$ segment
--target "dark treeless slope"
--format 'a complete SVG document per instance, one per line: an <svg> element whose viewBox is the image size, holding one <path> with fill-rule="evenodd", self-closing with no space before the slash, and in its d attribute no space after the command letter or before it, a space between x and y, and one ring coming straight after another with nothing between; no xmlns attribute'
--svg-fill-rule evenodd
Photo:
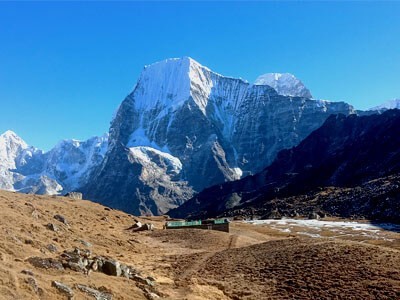
<svg viewBox="0 0 400 300"><path fill-rule="evenodd" d="M347 117L343 115L336 115L329 117L321 127L312 133L295 148L281 151L274 162L262 172L239 180L208 188L178 208L170 211L170 215L178 217L193 217L217 215L229 209L254 201L264 201L276 198L283 198L302 194L321 186L353 186L374 179L400 172L400 110L390 110L380 115L362 116L351 115ZM392 218L399 218L398 211L392 209Z"/></svg>
<svg viewBox="0 0 400 300"><path fill-rule="evenodd" d="M223 217L229 217L240 216L245 219L250 218L272 219L284 217L295 217L300 216L307 217L311 216L315 217L315 213L322 217L326 216L363 219L385 222L400 223L400 175L396 174L385 177L369 181L358 186L348 188L332 187L319 188L302 195L298 195L284 198L264 199L261 197L254 201L227 211L222 214Z"/></svg>

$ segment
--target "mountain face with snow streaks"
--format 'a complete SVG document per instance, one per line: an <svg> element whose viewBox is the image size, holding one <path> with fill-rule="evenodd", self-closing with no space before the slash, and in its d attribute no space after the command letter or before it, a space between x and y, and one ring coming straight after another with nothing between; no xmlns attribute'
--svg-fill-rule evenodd
<svg viewBox="0 0 400 300"><path fill-rule="evenodd" d="M188 57L179 59L169 59L145 67L134 89L121 104L111 124L109 134L109 147L104 159L82 190L87 197L109 206L137 214L162 214L170 209L178 206L201 190L212 185L238 179L246 175L256 173L271 163L280 150L295 146L314 130L321 126L330 114L342 113L346 115L354 113L353 107L343 102L333 102L311 99L307 93L305 97L280 95L274 88L261 82L251 84L240 79L225 77L210 70Z"/></svg>
<svg viewBox="0 0 400 300"><path fill-rule="evenodd" d="M47 153L32 147L10 131L0 136L0 188L29 193L60 194L72 191L82 191L85 198L94 200L108 206L136 214L163 214L171 209L179 206L202 190L213 185L235 180L261 171L273 161L280 150L296 146L313 131L321 126L330 115L341 113L347 115L356 113L348 103L312 99L309 90L291 74L269 74L261 76L254 85L240 79L226 77L214 72L188 57L176 59L168 59L145 67L142 72L133 90L120 105L111 123L108 136L93 138L83 142L72 140L62 141Z"/></svg>
<svg viewBox="0 0 400 300"><path fill-rule="evenodd" d="M170 211L168 215L178 218L201 218L214 217L232 209L239 210L246 207L262 205L269 206L269 213L276 208L276 203L288 197L296 198L324 187L353 187L375 179L392 175L398 175L400 171L400 110L394 109L382 113L365 116L352 115L348 116L340 115L330 116L321 127L314 131L298 145L290 149L282 150L271 164L261 172L234 182L230 182L208 188L203 191L176 209ZM400 198L397 192L386 193L385 200L368 193L361 199L348 197L344 203L332 196L336 205L324 207L331 212L336 211L336 216L349 217L352 210L357 216L361 213L371 219L381 218L398 221L400 217L399 212ZM304 205L316 204L316 200L311 196L307 201L303 197ZM295 211L289 203L285 209Z"/></svg>

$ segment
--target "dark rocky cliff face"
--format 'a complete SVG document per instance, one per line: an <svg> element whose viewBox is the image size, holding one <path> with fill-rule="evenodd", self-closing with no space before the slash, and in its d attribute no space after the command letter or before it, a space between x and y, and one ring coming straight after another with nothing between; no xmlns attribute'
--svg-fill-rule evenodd
<svg viewBox="0 0 400 300"><path fill-rule="evenodd" d="M354 186L369 180L400 172L400 110L390 110L380 114L360 117L355 115L346 116L342 115L336 115L329 117L321 127L313 132L297 146L291 149L281 151L271 165L258 174L244 178L238 181L227 183L209 188L200 193L177 209L173 210L169 213L174 217L216 215L232 208L260 203L276 198L283 198L302 194L318 187L327 186Z"/></svg>
<svg viewBox="0 0 400 300"><path fill-rule="evenodd" d="M311 190L304 194L280 198L275 198L271 199L260 197L255 201L227 210L220 215L222 217L238 217L248 219L254 218L265 219L288 218L297 217L314 218L330 216L335 217L363 219L367 219L373 221L396 223L400 224L400 174L396 174L376 179L351 187L321 187Z"/></svg>
<svg viewBox="0 0 400 300"><path fill-rule="evenodd" d="M342 102L337 103L298 97L280 96L274 89L266 85L252 85L240 79L227 78L213 72L189 58L168 60L148 66L144 69L134 90L122 103L110 127L109 146L105 160L92 175L92 179L82 190L86 197L110 206L137 214L161 214L181 204L196 193L212 185L239 179L244 176L258 172L271 163L280 150L295 146L314 130L321 126L332 113L354 114L352 106Z"/></svg>

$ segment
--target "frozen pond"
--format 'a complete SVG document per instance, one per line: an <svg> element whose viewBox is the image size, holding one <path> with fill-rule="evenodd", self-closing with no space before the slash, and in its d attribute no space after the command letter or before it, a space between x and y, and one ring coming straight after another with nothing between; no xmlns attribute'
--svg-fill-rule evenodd
<svg viewBox="0 0 400 300"><path fill-rule="evenodd" d="M284 233L303 235L315 238L324 237L355 237L359 239L373 239L391 241L399 237L400 225L387 223L376 223L372 224L367 222L347 221L330 221L310 219L280 219L278 220L272 219L262 220L245 221L248 223L256 225L263 225Z"/></svg>

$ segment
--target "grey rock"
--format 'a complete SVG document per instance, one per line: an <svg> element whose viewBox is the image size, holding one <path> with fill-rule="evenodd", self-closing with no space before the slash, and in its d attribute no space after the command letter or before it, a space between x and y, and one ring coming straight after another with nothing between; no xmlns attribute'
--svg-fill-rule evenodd
<svg viewBox="0 0 400 300"><path fill-rule="evenodd" d="M112 260L105 260L103 265L102 266L102 272L108 275L113 276L121 276L122 272L121 269L120 264L118 261Z"/></svg>
<svg viewBox="0 0 400 300"><path fill-rule="evenodd" d="M133 229L140 228L142 227L142 223L138 221L133 225L132 226Z"/></svg>
<svg viewBox="0 0 400 300"><path fill-rule="evenodd" d="M58 251L57 247L53 244L48 244L46 247L46 249L53 253Z"/></svg>
<svg viewBox="0 0 400 300"><path fill-rule="evenodd" d="M272 211L268 214L261 217L260 219L281 219L282 217L281 213L277 210L274 210Z"/></svg>
<svg viewBox="0 0 400 300"><path fill-rule="evenodd" d="M68 299L72 299L74 295L74 293L72 289L70 287L63 283L56 281L52 281L52 286L54 287L62 293L67 295L68 297Z"/></svg>
<svg viewBox="0 0 400 300"><path fill-rule="evenodd" d="M150 276L148 276L147 279L153 282L157 281L156 280L154 277Z"/></svg>
<svg viewBox="0 0 400 300"><path fill-rule="evenodd" d="M90 242L83 240L78 240L80 243L86 247L92 247L92 244Z"/></svg>
<svg viewBox="0 0 400 300"><path fill-rule="evenodd" d="M78 200L82 200L83 198L83 197L82 193L76 192L70 192L66 194L63 196L73 199Z"/></svg>
<svg viewBox="0 0 400 300"><path fill-rule="evenodd" d="M142 231L151 231L155 229L154 224L150 223L146 223L143 225L139 222L136 223L127 230L133 229L131 230L135 232ZM140 226L136 225L139 224L140 224Z"/></svg>
<svg viewBox="0 0 400 300"><path fill-rule="evenodd" d="M130 277L132 273L131 274L131 269L127 266L123 264L120 265L121 271L121 276L123 277L130 278Z"/></svg>
<svg viewBox="0 0 400 300"><path fill-rule="evenodd" d="M62 255L62 256L66 257L70 259L89 258L91 255L91 251L88 249L83 249L75 248L72 250L65 250Z"/></svg>
<svg viewBox="0 0 400 300"><path fill-rule="evenodd" d="M64 262L63 265L66 268L68 268L77 272L81 272L87 274L90 268L89 263L89 259L91 255L91 254L90 250L76 248L71 251L72 250L65 250L61 256L62 257Z"/></svg>
<svg viewBox="0 0 400 300"><path fill-rule="evenodd" d="M104 263L105 261L105 259L101 257L96 257L95 256L94 261L92 265L92 269L95 271L102 272Z"/></svg>
<svg viewBox="0 0 400 300"><path fill-rule="evenodd" d="M25 269L26 270L22 270L21 273L26 275L33 276L34 276L34 274L31 270Z"/></svg>
<svg viewBox="0 0 400 300"><path fill-rule="evenodd" d="M144 288L143 290L144 292L145 297L149 300L153 300L160 299L161 297L155 293L150 291L149 290Z"/></svg>
<svg viewBox="0 0 400 300"><path fill-rule="evenodd" d="M154 228L154 224L150 223L145 223L143 227L145 229L143 230L147 230L151 231L154 230L155 226Z"/></svg>
<svg viewBox="0 0 400 300"><path fill-rule="evenodd" d="M86 269L84 264L82 260L78 260L78 262L75 262L69 261L67 265L68 267L69 268L74 271L77 272L87 273L87 269Z"/></svg>
<svg viewBox="0 0 400 300"><path fill-rule="evenodd" d="M76 284L75 287L81 291L92 296L97 300L112 300L112 294L105 292L103 292L94 288L79 284Z"/></svg>
<svg viewBox="0 0 400 300"><path fill-rule="evenodd" d="M62 223L66 225L70 225L69 224L67 220L64 216L57 214L58 215L54 215L54 219L55 219Z"/></svg>
<svg viewBox="0 0 400 300"><path fill-rule="evenodd" d="M43 292L41 288L38 285L36 280L32 277L25 278L25 283L27 283L33 290L36 294L41 294Z"/></svg>
<svg viewBox="0 0 400 300"><path fill-rule="evenodd" d="M320 218L319 214L316 213L316 212L312 212L308 215L308 219L314 219L319 220Z"/></svg>
<svg viewBox="0 0 400 300"><path fill-rule="evenodd" d="M61 262L58 260L51 258L31 257L27 259L28 262L35 267L39 268L50 269L64 270L64 268Z"/></svg>
<svg viewBox="0 0 400 300"><path fill-rule="evenodd" d="M56 232L58 232L60 230L58 226L52 223L49 223L45 226L50 230Z"/></svg>
<svg viewBox="0 0 400 300"><path fill-rule="evenodd" d="M150 286L154 286L154 281L153 281L149 279L136 274L134 274L134 275L130 277L133 280L142 284L144 284Z"/></svg>

